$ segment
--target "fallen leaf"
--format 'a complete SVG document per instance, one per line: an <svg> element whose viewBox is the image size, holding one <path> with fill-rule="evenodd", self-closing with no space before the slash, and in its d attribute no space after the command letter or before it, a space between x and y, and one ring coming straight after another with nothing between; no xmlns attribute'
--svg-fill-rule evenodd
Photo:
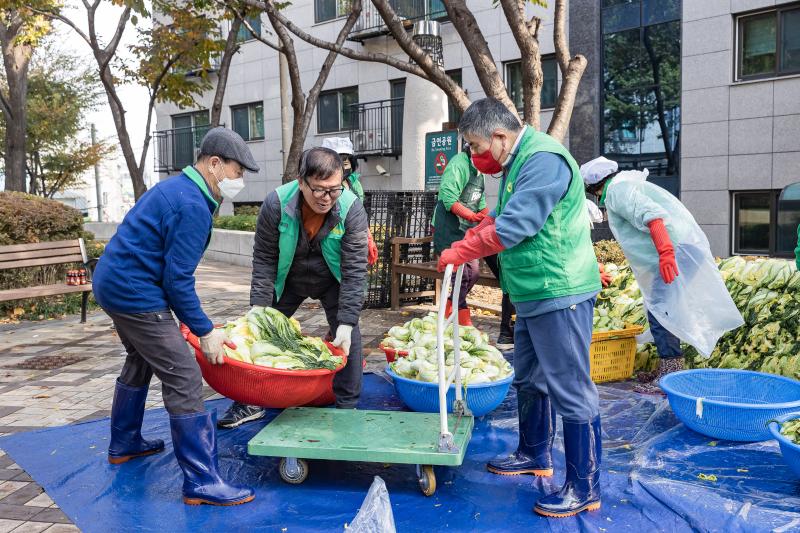
<svg viewBox="0 0 800 533"><path fill-rule="evenodd" d="M700 473L697 477L702 480L707 481L713 482L717 482L717 476L713 474L707 475L709 474Z"/></svg>

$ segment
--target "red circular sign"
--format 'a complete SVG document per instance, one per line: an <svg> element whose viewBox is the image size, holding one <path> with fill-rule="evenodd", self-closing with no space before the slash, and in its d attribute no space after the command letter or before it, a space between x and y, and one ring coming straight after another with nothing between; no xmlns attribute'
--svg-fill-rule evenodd
<svg viewBox="0 0 800 533"><path fill-rule="evenodd" d="M444 152L440 152L435 156L434 163L434 167L435 171L438 175L442 175L447 165L447 157Z"/></svg>

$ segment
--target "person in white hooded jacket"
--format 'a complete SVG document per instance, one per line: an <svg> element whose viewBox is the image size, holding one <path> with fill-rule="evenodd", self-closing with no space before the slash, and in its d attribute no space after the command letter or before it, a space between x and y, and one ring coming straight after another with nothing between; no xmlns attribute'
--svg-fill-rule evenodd
<svg viewBox="0 0 800 533"><path fill-rule="evenodd" d="M660 359L658 368L652 380L634 389L642 393L661 393L658 383L663 375L683 369L684 363L681 340L692 345L702 354L708 356L723 333L743 325L743 319L727 291L714 261L707 238L689 212L677 198L661 187L646 181L649 171L618 171L617 163L604 157L599 157L581 166L580 171L588 192L599 198L599 204L607 210L610 229L621 246L638 282L644 298L650 328Z"/></svg>

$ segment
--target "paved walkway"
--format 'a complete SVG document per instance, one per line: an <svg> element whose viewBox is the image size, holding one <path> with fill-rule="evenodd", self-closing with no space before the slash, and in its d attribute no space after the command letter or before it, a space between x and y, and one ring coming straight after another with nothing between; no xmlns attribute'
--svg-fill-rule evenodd
<svg viewBox="0 0 800 533"><path fill-rule="evenodd" d="M0 326L0 435L109 417L115 382L124 361L125 353L111 325L110 320L101 310L90 314L86 324L80 324L77 316L59 320ZM0 532L37 532L58 533L78 530L36 483L0 449ZM250 271L246 268L205 261L199 268L197 274L197 289L205 310L216 323L239 317L248 310ZM376 347L390 327L427 312L429 307L413 306L398 312L383 310L365 310L360 319L369 372L380 369L386 365L384 354ZM306 334L322 337L328 329L324 314L316 302L307 301L296 314ZM162 407L160 383L154 378L148 398L147 408ZM494 336L498 327L498 319L481 317L475 320L476 326ZM204 395L206 399L216 396L213 390L205 386Z"/></svg>

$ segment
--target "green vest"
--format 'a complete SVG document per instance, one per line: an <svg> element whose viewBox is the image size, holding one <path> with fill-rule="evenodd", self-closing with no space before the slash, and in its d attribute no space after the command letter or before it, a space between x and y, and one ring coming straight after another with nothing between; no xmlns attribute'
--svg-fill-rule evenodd
<svg viewBox="0 0 800 533"><path fill-rule="evenodd" d="M281 297L289 271L291 267L296 249L301 225L298 218L286 211L286 207L292 199L299 194L299 182L295 180L276 188L281 208L281 216L279 226L279 250L277 274L274 288L277 301ZM337 280L341 283L341 240L345 232L345 221L349 210L357 196L348 190L345 190L338 199L340 221L333 227L328 235L322 240L321 249L325 260L331 272Z"/></svg>
<svg viewBox="0 0 800 533"><path fill-rule="evenodd" d="M514 302L549 299L586 293L601 290L597 261L590 238L590 225L585 204L584 184L576 162L563 145L548 135L528 128L520 143L516 157L511 166L497 205L496 212L498 217L514 192L517 176L524 163L537 152L548 152L560 155L567 161L572 172L572 179L565 195L556 205L539 232L499 254L501 269L501 286Z"/></svg>
<svg viewBox="0 0 800 533"><path fill-rule="evenodd" d="M360 174L356 172L353 172L345 178L348 184L351 191L363 202L365 197L363 187L360 181Z"/></svg>
<svg viewBox="0 0 800 533"><path fill-rule="evenodd" d="M465 152L461 152L451 159L446 168L442 177L442 182L458 179L453 174L459 172L470 177L461 191L458 201L474 212L478 212L484 196L485 181L484 176L475 169ZM450 247L453 242L463 239L466 233L474 224L460 218L448 210L444 204L443 200L439 199L436 204L431 224L435 229L433 236L434 249L437 254Z"/></svg>

